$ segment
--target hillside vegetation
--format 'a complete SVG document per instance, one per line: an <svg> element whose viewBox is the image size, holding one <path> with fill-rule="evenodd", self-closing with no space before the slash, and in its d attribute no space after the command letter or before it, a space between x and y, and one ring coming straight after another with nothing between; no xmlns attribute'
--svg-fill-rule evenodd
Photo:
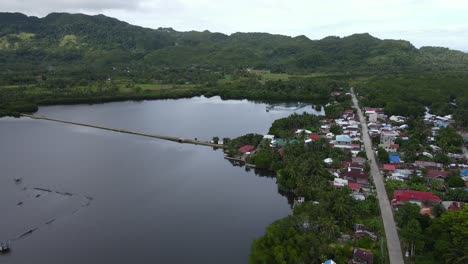
<svg viewBox="0 0 468 264"><path fill-rule="evenodd" d="M52 13L43 18L31 17L17 13L0 13L0 65L2 69L2 82L34 82L38 77L45 78L60 75L78 79L96 79L113 76L128 76L155 79L152 70L158 68L202 68L222 72L245 68L269 69L275 72L297 73L304 72L341 72L368 73L412 71L445 70L453 69L467 70L468 54L451 50L445 48L425 47L418 49L406 40L381 40L368 34L355 34L344 38L330 37L319 40L311 40L304 36L292 37L262 33L236 33L228 35L206 31L179 32L169 28L150 29L132 25L103 15L91 16L80 14Z"/></svg>

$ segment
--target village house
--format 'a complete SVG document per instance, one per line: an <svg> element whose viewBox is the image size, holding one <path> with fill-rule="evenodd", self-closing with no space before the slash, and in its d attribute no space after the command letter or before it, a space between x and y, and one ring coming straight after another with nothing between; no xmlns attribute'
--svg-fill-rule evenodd
<svg viewBox="0 0 468 264"><path fill-rule="evenodd" d="M344 179L348 180L348 185L351 181L352 182L364 185L368 185L369 183L369 174L366 172L360 169L347 169L349 170L341 175L345 178Z"/></svg>
<svg viewBox="0 0 468 264"><path fill-rule="evenodd" d="M442 206L447 210L459 210L464 207L465 204L463 202L453 201L442 201Z"/></svg>
<svg viewBox="0 0 468 264"><path fill-rule="evenodd" d="M404 123L406 120L406 118L402 116L399 116L393 115L388 119L391 121L399 123Z"/></svg>
<svg viewBox="0 0 468 264"><path fill-rule="evenodd" d="M382 131L380 136L381 136L380 144L383 145L389 146L393 144L395 144L395 140L399 135L399 133L395 131L391 130L386 130Z"/></svg>
<svg viewBox="0 0 468 264"><path fill-rule="evenodd" d="M279 138L278 139L272 140L270 146L272 147L276 147L280 148L285 146L289 144L292 144L299 143L299 141L295 139L289 140L287 140Z"/></svg>
<svg viewBox="0 0 468 264"><path fill-rule="evenodd" d="M360 157L353 157L352 159L352 163L358 163L364 165L362 164L366 163L366 158Z"/></svg>
<svg viewBox="0 0 468 264"><path fill-rule="evenodd" d="M341 188L347 186L348 186L348 180L343 179L339 178L335 178L333 182L333 186L336 188Z"/></svg>
<svg viewBox="0 0 468 264"><path fill-rule="evenodd" d="M365 227L365 225L361 224L354 224L354 228L355 234L353 235L357 238L361 238L367 236L368 236L374 241L376 241L378 237L377 236L374 232L372 232L368 231Z"/></svg>
<svg viewBox="0 0 468 264"><path fill-rule="evenodd" d="M378 120L378 114L376 112L372 111L367 112L366 110L366 114L368 114L368 118L369 122L377 122Z"/></svg>
<svg viewBox="0 0 468 264"><path fill-rule="evenodd" d="M391 144L389 145L381 144L378 146L383 148L388 152L398 152L399 146L399 144Z"/></svg>
<svg viewBox="0 0 468 264"><path fill-rule="evenodd" d="M431 192L417 191L413 190L395 190L393 195L394 199L391 202L392 206L395 208L402 204L409 202L414 203L421 207L424 204L432 203L436 203L437 204L441 202L441 199L437 196L435 195Z"/></svg>
<svg viewBox="0 0 468 264"><path fill-rule="evenodd" d="M383 116L384 112L384 108L378 108L364 107L364 111L367 113L368 112L375 112L379 114L382 114Z"/></svg>
<svg viewBox="0 0 468 264"><path fill-rule="evenodd" d="M343 145L350 145L352 143L353 139L347 135L337 135L335 140L336 144Z"/></svg>
<svg viewBox="0 0 468 264"><path fill-rule="evenodd" d="M387 154L389 154L389 163L393 164L396 163L401 163L401 160L399 154L395 152L391 152Z"/></svg>
<svg viewBox="0 0 468 264"><path fill-rule="evenodd" d="M414 166L419 168L426 169L437 169L442 170L443 168L443 164L433 162L425 161L415 161Z"/></svg>
<svg viewBox="0 0 468 264"><path fill-rule="evenodd" d="M344 119L350 120L354 120L356 116L355 115L354 111L352 110L345 110L343 116Z"/></svg>
<svg viewBox="0 0 468 264"><path fill-rule="evenodd" d="M450 172L442 170L428 170L427 173L426 177L429 178L433 179L437 179L442 180L450 175Z"/></svg>
<svg viewBox="0 0 468 264"><path fill-rule="evenodd" d="M373 264L374 262L374 257L373 253L367 250L363 249L354 249L353 254L353 258L347 262L349 263L347 264Z"/></svg>
<svg viewBox="0 0 468 264"><path fill-rule="evenodd" d="M311 134L310 136L309 134L309 139L312 139L314 141L318 140L322 137L320 135L316 134Z"/></svg>
<svg viewBox="0 0 468 264"><path fill-rule="evenodd" d="M251 154L249 153L255 149L255 147L251 145L250 145L245 145L241 147L240 146L239 151L245 154Z"/></svg>
<svg viewBox="0 0 468 264"><path fill-rule="evenodd" d="M296 135L306 134L309 135L313 133L309 130L305 129L297 129L295 132Z"/></svg>
<svg viewBox="0 0 468 264"><path fill-rule="evenodd" d="M384 164L382 168L383 168L384 171L395 171L397 167L395 164Z"/></svg>

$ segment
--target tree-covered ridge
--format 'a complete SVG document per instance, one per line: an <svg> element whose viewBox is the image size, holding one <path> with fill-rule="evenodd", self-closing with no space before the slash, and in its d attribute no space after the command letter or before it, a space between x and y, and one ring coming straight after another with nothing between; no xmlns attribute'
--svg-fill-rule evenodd
<svg viewBox="0 0 468 264"><path fill-rule="evenodd" d="M468 54L443 48L430 47L416 48L409 42L400 40L381 40L366 34L356 34L346 37L329 37L319 40L311 40L304 36L293 37L263 33L236 33L228 35L206 31L179 32L169 28L150 29L136 26L103 15L91 16L80 14L53 13L43 18L30 17L17 13L0 13L0 64L8 75L20 72L24 73L39 74L54 72L65 74L95 69L101 72L108 72L113 67L136 70L141 74L150 69L161 67L181 68L196 67L228 70L251 67L286 72L308 72L312 71L331 72L395 72L406 70L420 71L428 70L467 69Z"/></svg>

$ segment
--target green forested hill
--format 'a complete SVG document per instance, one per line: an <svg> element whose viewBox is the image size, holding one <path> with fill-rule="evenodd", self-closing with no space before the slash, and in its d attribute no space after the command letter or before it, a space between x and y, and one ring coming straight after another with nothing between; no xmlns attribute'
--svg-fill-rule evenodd
<svg viewBox="0 0 468 264"><path fill-rule="evenodd" d="M108 75L112 68L136 69L140 75L145 75L145 70L157 68L188 68L199 67L207 69L222 69L226 71L245 68L267 69L279 72L341 72L364 73L441 70L459 70L468 68L468 54L443 48L427 47L418 49L405 40L381 40L366 34L357 34L342 38L336 37L329 37L319 40L311 40L304 36L292 37L262 33L237 33L230 35L207 32L179 32L169 28L149 29L136 26L103 15L91 16L80 14L53 13L43 18L31 17L17 13L0 13L0 63L4 82L20 79L26 81L42 74L55 74L80 78L98 78Z"/></svg>

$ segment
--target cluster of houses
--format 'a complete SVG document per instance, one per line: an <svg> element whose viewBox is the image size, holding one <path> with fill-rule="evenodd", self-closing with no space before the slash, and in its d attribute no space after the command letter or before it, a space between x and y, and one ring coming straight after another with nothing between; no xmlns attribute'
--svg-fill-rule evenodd
<svg viewBox="0 0 468 264"><path fill-rule="evenodd" d="M351 259L348 260L347 264L373 264L374 262L374 254L370 251L365 249L359 248L355 248L353 251L353 255ZM322 263L323 264L337 264L336 262L331 259L329 259Z"/></svg>
<svg viewBox="0 0 468 264"><path fill-rule="evenodd" d="M466 187L468 187L468 166L463 159L453 159L458 162L447 166L439 163L428 161L416 161L413 163L406 163L400 158L399 149L400 145L396 144L397 137L407 141L410 138L403 132L407 127L406 118L401 116L393 116L389 117L385 115L383 108L365 108L365 113L368 119L368 123L369 133L371 137L380 137L379 143L379 147L385 149L389 155L388 163L381 164L381 170L388 180L394 180L407 181L412 175L423 177L428 181L435 180L444 181L445 178L451 175L449 169L454 170L460 170L460 175L465 181ZM421 214L427 214L432 217L432 207L436 204L442 204L448 210L459 210L463 205L463 203L452 201L443 201L431 192L418 191L412 190L396 190L393 195L392 206L396 209L402 204L409 202L417 204L421 207ZM440 117L431 115L426 112L425 123L432 126L432 137L428 140L435 141L433 138L441 127L447 127L451 121L451 116ZM429 158L433 158L433 153L426 152L418 153ZM434 152L440 149L436 146L430 145Z"/></svg>
<svg viewBox="0 0 468 264"><path fill-rule="evenodd" d="M332 183L335 188L348 188L352 190L354 199L359 200L364 200L367 195L371 189L371 185L369 179L370 176L368 172L365 168L367 160L361 157L352 157L352 160L350 161L343 162L341 169L328 169L335 177ZM330 161L324 160L325 164Z"/></svg>
<svg viewBox="0 0 468 264"><path fill-rule="evenodd" d="M353 198L357 200L364 200L371 190L372 186L369 180L370 175L367 169L367 159L357 155L363 150L360 125L358 118L354 110L350 109L345 111L340 119L323 119L319 132L313 132L306 129L299 129L295 131L296 137L288 140L274 137L273 135L265 135L264 140L270 141L270 146L276 148L281 155L285 145L303 142L307 144L320 139L326 139L332 147L351 152L352 156L351 160L343 162L338 170L332 158L328 158L322 161L328 165L328 171L336 177L331 183L336 188L351 188ZM408 140L409 136L404 133L408 127L406 118L402 116L386 116L383 108L365 108L370 137L379 137L378 147L386 150L389 155L388 162L380 165L382 171L387 179L405 181L414 175L427 178L427 180L443 180L451 174L449 170L460 170L460 176L464 179L468 192L468 166L465 160L459 161L449 166L429 161L417 161L413 163L405 163L400 157L397 139ZM413 203L421 206L421 214L426 214L432 217L432 209L435 204L441 204L447 210L458 210L464 206L462 202L450 201L443 201L437 196L431 192L408 190L395 190L391 204L396 210L400 205L407 203ZM451 121L451 116L439 117L426 114L425 120L426 124L432 124L432 137L428 139L432 142L439 128L448 126ZM348 263L353 264L364 263L371 264L374 260L374 254L366 249L357 248L353 252L353 256ZM361 224L354 224L354 238L370 237L373 241L377 240L376 234L368 230ZM247 145L238 149L245 155L249 155L255 152L255 147ZM299 197L294 201L294 205L304 203L304 197ZM434 153L418 153L431 158ZM332 132L337 130L342 132L337 136ZM326 260L327 264L334 264L333 260ZM431 146L435 153L437 146Z"/></svg>

